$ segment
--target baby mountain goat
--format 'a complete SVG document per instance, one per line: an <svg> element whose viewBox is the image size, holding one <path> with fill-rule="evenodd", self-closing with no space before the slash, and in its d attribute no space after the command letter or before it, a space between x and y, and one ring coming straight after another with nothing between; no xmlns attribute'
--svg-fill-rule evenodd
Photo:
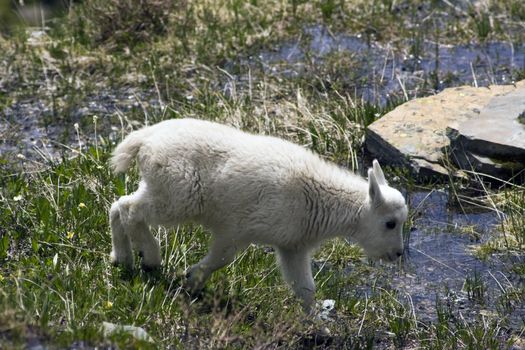
<svg viewBox="0 0 525 350"><path fill-rule="evenodd" d="M149 230L149 225L173 226L190 221L201 224L212 232L213 238L208 254L188 271L187 287L194 292L199 291L212 273L233 261L237 252L244 249L252 242L274 246L284 279L302 301L305 311L310 312L314 301L315 287L311 269L311 254L323 241L340 235L358 243L371 258L393 260L403 254L402 226L407 217L407 208L400 192L388 186L378 162L373 161L373 168L368 170L368 182L358 176L325 161L313 153L299 146L277 138L249 134L217 123L191 119L165 121L131 133L115 150L111 160L112 167L116 173L125 172L136 157L142 179L135 193L122 197L111 206L110 215L113 248L111 254L112 262L131 268L133 264L132 247L141 252L143 268L158 268L161 263L159 245Z"/></svg>

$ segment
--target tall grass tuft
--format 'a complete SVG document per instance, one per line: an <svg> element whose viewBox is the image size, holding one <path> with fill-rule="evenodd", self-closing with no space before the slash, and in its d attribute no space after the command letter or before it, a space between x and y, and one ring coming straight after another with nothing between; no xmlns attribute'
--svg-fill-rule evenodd
<svg viewBox="0 0 525 350"><path fill-rule="evenodd" d="M169 25L170 15L175 6L180 7L185 7L185 2L181 1L155 0L141 0L137 1L125 0L93 0L71 5L73 9L70 13L71 26L75 31L75 36L84 43L90 45L104 44L121 49L126 48L132 48L137 45L142 45L146 42L152 40L157 36L167 32Z"/></svg>

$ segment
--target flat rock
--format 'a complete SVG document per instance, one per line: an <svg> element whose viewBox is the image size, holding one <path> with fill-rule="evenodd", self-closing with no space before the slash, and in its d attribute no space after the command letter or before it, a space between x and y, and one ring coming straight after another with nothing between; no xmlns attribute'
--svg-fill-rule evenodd
<svg viewBox="0 0 525 350"><path fill-rule="evenodd" d="M504 114L505 107L510 99L514 102L516 98L506 97L508 93L512 94L525 88L525 80L514 85L496 85L480 88L465 86L446 89L436 95L410 101L398 107L370 125L367 131L365 145L367 150L375 157L386 164L408 167L415 176L422 177L448 177L451 171L448 153L450 149L450 140L447 134L447 130L460 130L460 126L477 123L478 118L490 115L490 111L484 112L492 99L498 97L508 99L500 102L494 102L494 109L500 110ZM488 119L484 127L491 135ZM512 108L518 112L521 107Z"/></svg>
<svg viewBox="0 0 525 350"><path fill-rule="evenodd" d="M525 125L523 121L525 114L525 84L520 84L516 89L504 95L492 98L475 120L468 120L462 123L456 128L451 127L446 131L451 141L451 153L455 161L461 168L474 170L474 171L504 179L510 178L525 168Z"/></svg>

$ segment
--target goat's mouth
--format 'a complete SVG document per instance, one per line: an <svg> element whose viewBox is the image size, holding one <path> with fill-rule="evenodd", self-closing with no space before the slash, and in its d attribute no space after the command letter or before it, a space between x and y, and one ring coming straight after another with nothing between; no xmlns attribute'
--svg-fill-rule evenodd
<svg viewBox="0 0 525 350"><path fill-rule="evenodd" d="M403 253L397 252L389 252L382 255L371 256L370 258L373 260L379 261L379 260L390 263L393 263L399 261L401 257L402 259Z"/></svg>
<svg viewBox="0 0 525 350"><path fill-rule="evenodd" d="M392 263L398 261L402 256L403 255L398 255L393 253L389 253L384 259L386 261Z"/></svg>
<svg viewBox="0 0 525 350"><path fill-rule="evenodd" d="M369 249L364 248L364 251L369 260L377 261L381 260L382 261L391 263L399 261L404 255L404 249L402 248L396 248L381 252L373 251L367 250Z"/></svg>

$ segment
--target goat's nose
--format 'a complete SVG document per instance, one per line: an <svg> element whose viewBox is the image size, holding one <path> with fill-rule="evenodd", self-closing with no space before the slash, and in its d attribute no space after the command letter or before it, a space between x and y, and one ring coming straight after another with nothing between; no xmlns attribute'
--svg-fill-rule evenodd
<svg viewBox="0 0 525 350"><path fill-rule="evenodd" d="M396 254L398 258L402 256L403 254L403 252L402 251L398 251L397 253L396 251Z"/></svg>

